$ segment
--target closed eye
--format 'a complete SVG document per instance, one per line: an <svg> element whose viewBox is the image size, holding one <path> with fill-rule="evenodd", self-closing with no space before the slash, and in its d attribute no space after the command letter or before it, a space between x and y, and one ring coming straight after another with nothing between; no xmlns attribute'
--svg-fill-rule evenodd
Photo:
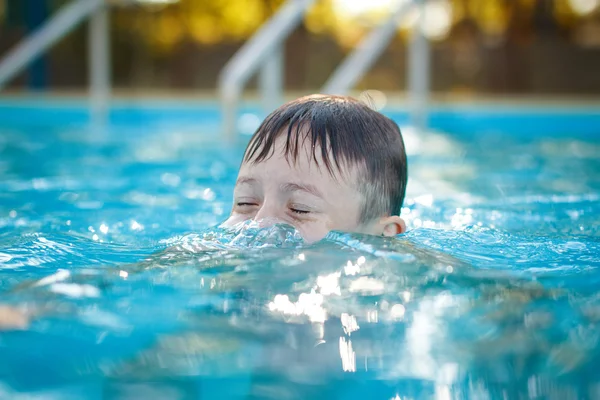
<svg viewBox="0 0 600 400"><path fill-rule="evenodd" d="M290 208L291 211L297 214L309 214L310 212L311 211L298 209L292 208Z"/></svg>
<svg viewBox="0 0 600 400"><path fill-rule="evenodd" d="M242 202L238 202L237 205L238 206L242 207L245 206L257 206L257 204L255 203Z"/></svg>

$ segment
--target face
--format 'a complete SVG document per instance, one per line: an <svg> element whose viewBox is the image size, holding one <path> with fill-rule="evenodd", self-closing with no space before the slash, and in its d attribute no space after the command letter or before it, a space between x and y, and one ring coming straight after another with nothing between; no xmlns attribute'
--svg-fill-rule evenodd
<svg viewBox="0 0 600 400"><path fill-rule="evenodd" d="M230 216L224 225L231 225L250 219L263 222L265 226L278 222L286 223L294 226L308 243L322 239L331 230L369 233L369 227L359 225L360 208L363 202L363 197L356 187L357 171L351 170L332 176L318 157L319 166L312 159L312 151L301 149L296 162L286 160L283 150L285 143L284 139L277 139L273 156L259 163L243 163L240 169L234 192L234 205Z"/></svg>

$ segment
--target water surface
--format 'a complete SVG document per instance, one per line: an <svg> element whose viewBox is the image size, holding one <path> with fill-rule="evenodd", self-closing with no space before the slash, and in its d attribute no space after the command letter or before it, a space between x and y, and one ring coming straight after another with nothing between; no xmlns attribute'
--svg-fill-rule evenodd
<svg viewBox="0 0 600 400"><path fill-rule="evenodd" d="M563 135L453 134L431 132L419 136L405 129L410 167L408 194L403 212L409 233L389 239L333 232L322 242L305 246L287 226L261 231L245 224L229 231L217 227L230 210L232 190L243 148L225 148L199 125L178 129L155 126L114 126L104 132L66 123L29 121L0 129L0 302L25 319L0 330L0 397L39 396L45 398L335 398L430 399L470 398L579 399L600 397L599 377L600 267L600 145L596 138L567 131Z"/></svg>

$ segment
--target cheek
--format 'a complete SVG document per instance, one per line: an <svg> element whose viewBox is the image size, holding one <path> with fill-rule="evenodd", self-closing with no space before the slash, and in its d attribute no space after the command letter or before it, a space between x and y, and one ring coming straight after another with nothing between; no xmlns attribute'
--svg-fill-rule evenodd
<svg viewBox="0 0 600 400"><path fill-rule="evenodd" d="M329 230L336 230L352 232L358 228L360 224L359 222L360 206L356 201L351 203L341 204L338 208L331 213L328 223Z"/></svg>
<svg viewBox="0 0 600 400"><path fill-rule="evenodd" d="M251 219L252 217L251 215L239 214L233 214L229 216L229 217L226 221L222 223L222 226L226 227L230 227L238 223Z"/></svg>
<svg viewBox="0 0 600 400"><path fill-rule="evenodd" d="M305 241L309 243L313 243L318 241L322 239L328 234L330 230L325 223L316 222L316 223L305 224L301 226L296 226L296 227L302 236Z"/></svg>

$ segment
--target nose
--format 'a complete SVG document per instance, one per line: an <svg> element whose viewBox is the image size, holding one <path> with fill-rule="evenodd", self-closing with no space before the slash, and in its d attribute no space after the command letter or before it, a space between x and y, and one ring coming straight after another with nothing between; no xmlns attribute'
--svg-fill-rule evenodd
<svg viewBox="0 0 600 400"><path fill-rule="evenodd" d="M269 227L275 224L284 222L280 217L279 213L276 207L275 207L266 203L265 202L259 210L254 217L253 220L258 223L261 228Z"/></svg>

